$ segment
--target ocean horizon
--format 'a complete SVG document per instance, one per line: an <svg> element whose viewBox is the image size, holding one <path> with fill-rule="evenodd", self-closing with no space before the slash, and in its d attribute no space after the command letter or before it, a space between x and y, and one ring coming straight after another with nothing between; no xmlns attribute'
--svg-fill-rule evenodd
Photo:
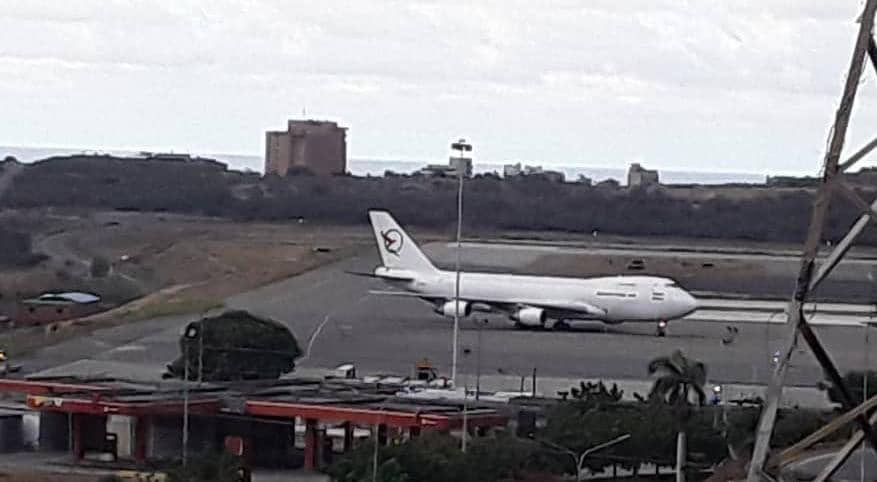
<svg viewBox="0 0 877 482"><path fill-rule="evenodd" d="M666 184L763 184L766 180L766 175L757 173L735 172L721 172L688 170L658 169L661 183ZM0 159L11 156L24 163L30 163L51 157L78 154L105 154L126 157L139 155L139 151L129 150L94 150L70 148L50 148L7 146L0 146ZM389 171L399 174L413 173L434 160L419 161L380 159L365 159L349 158L348 163L348 171L354 176L383 176L385 172ZM568 181L576 181L581 175L595 182L614 179L622 184L626 184L627 168L587 166L555 165L548 163L531 162L522 164L540 165L543 169L562 172ZM191 154L214 159L228 164L229 168L234 170L263 172L264 156L256 155L224 154L217 153ZM495 172L502 175L504 163L474 162L473 167L474 173L486 173Z"/></svg>

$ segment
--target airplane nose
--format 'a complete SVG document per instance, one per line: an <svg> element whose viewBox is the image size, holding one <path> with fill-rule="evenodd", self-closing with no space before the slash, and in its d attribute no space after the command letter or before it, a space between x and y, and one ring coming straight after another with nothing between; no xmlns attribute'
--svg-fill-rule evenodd
<svg viewBox="0 0 877 482"><path fill-rule="evenodd" d="M683 302L686 308L686 312L689 313L694 312L698 307L698 303L697 299L687 292L683 292Z"/></svg>

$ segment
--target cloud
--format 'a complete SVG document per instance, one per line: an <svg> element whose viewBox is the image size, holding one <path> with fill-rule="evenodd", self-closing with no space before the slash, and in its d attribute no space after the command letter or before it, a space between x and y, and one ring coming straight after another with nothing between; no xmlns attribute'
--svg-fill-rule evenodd
<svg viewBox="0 0 877 482"><path fill-rule="evenodd" d="M235 1L11 0L0 10L0 75L0 102L9 116L29 121L4 126L2 144L84 145L183 144L211 151L261 152L261 131L302 110L349 123L352 154L364 157L441 158L447 138L470 132L480 136L480 153L494 162L510 157L560 162L623 162L638 154L670 167L800 169L800 159L817 159L845 75L861 2L804 0L743 1L609 0L502 1L420 0L245 0ZM861 102L875 104L873 73L868 71ZM670 141L666 136L684 132L697 134L690 142ZM723 148L704 161L703 152L710 142ZM94 127L64 128L63 123L75 119ZM873 118L868 110L856 110L860 120ZM870 133L854 128L852 142Z"/></svg>

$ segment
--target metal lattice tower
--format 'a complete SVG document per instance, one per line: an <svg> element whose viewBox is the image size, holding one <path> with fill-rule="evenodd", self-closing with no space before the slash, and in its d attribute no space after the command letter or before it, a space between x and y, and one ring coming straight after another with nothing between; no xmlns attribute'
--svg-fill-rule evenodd
<svg viewBox="0 0 877 482"><path fill-rule="evenodd" d="M867 0L859 21L859 29L841 101L836 114L823 166L823 174L813 206L811 220L804 247L795 290L786 308L787 322L787 343L774 370L757 430L757 437L750 464L747 482L758 482L768 477L765 466L786 372L800 333L831 382L840 389L845 410L853 410L855 402L832 359L808 323L803 311L804 304L810 294L831 272L842 259L858 236L870 222L877 219L877 201L869 205L846 182L844 173L877 146L877 137L844 162L840 160L853 106L867 55L877 70L877 48L872 33L877 0ZM864 212L826 259L817 267L816 262L832 196L837 193L845 196ZM863 410L854 418L860 429L859 440L865 439L877 450L877 435ZM851 451L839 451L836 459L846 459Z"/></svg>

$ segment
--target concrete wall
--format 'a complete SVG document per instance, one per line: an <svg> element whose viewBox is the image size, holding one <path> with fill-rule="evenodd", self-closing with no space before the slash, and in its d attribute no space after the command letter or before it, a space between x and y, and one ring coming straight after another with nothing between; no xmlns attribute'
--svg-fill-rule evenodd
<svg viewBox="0 0 877 482"><path fill-rule="evenodd" d="M265 174L273 173L284 177L288 171L291 154L291 145L289 136L287 132L266 132L266 143Z"/></svg>
<svg viewBox="0 0 877 482"><path fill-rule="evenodd" d="M40 417L39 413L30 412L23 415L23 443L26 448L31 448L35 449L39 447L39 426Z"/></svg>
<svg viewBox="0 0 877 482"><path fill-rule="evenodd" d="M327 175L343 173L346 171L346 134L344 130L333 124L305 129L305 136L297 139L297 143L303 143L303 147L299 150L293 149L292 165L305 167L315 174L320 175Z"/></svg>
<svg viewBox="0 0 877 482"><path fill-rule="evenodd" d="M116 434L117 438L117 455L121 458L128 458L133 456L133 439L136 420L132 417L126 416L110 415L107 421L107 432Z"/></svg>
<svg viewBox="0 0 877 482"><path fill-rule="evenodd" d="M266 174L272 173L282 176L286 175L291 167L305 168L318 175L340 174L346 172L346 131L333 122L303 121L289 120L287 132L266 132L266 147L265 170Z"/></svg>

